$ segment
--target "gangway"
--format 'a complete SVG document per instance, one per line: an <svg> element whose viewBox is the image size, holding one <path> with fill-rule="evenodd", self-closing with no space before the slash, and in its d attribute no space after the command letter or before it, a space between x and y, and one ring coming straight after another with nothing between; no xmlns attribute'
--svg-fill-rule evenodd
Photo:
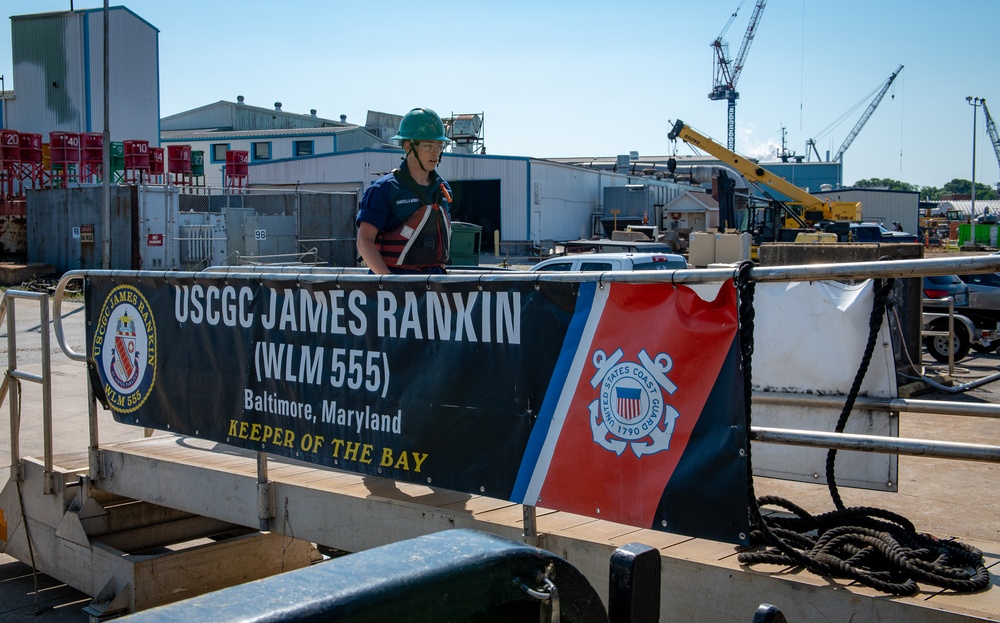
<svg viewBox="0 0 1000 623"><path fill-rule="evenodd" d="M593 586L608 586L607 562L620 545L639 542L661 551L661 612L685 613L704 620L739 620L765 600L780 605L792 620L806 620L817 606L832 620L848 620L851 616L890 621L968 620L969 612L990 616L995 588L958 598L925 589L915 596L880 599L869 590L842 581L749 568L736 561L740 546L628 525L546 507L518 504L493 496L348 471L187 435L165 434L114 443L98 442L98 406L89 384L87 399L90 443L85 454L39 459L12 454L12 481L1 496L7 552L27 561L32 546L41 570L95 596L94 611L100 616L120 608L139 610L164 600L136 578L134 585L112 570L100 579L67 577L66 556L80 560L110 549L101 542L114 504L154 505L145 512L216 524L207 534L244 533L233 538L271 538L284 553L297 542L305 545L299 551L308 559L310 542L345 551L362 551L444 530L466 528L537 546L560 555L581 570ZM983 444L939 443L926 440L871 438L804 431L774 431L757 427L749 432L754 440L794 444L810 444L1000 463L1000 448ZM961 272L992 272L1000 268L1000 259L974 258L752 269L756 282L922 275ZM732 278L732 269L706 269L649 274L623 273L593 275L513 276L530 284L547 277L556 282L631 283L705 284ZM63 277L53 303L57 340L68 357L80 363L93 359L67 345L61 310L66 283L109 276L117 280L179 279L181 274L78 271ZM339 278L330 269L245 273L233 268L224 277L235 282L242 273L259 282L298 284L333 279L340 285L378 278L350 273ZM961 406L895 399L864 401L892 411L961 411ZM968 414L997 419L1000 410L977 404ZM18 516L15 489L25 491L25 521ZM459 278L483 286L494 277L477 273ZM427 280L428 288L456 278ZM996 549L987 550L987 565L996 560ZM23 526L30 527L33 545L28 545ZM135 562L144 557L138 552L126 554ZM44 490L47 477L52 481L51 494ZM793 401L821 400L795 395ZM96 524L105 526L103 534L95 531ZM754 405L766 398L754 394ZM76 364L80 377L87 369Z"/></svg>

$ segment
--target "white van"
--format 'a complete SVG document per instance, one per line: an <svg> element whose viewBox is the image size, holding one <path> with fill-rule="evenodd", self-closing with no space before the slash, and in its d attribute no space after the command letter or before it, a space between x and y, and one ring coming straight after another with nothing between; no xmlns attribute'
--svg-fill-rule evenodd
<svg viewBox="0 0 1000 623"><path fill-rule="evenodd" d="M596 272L647 270L667 270L688 269L688 264L685 258L679 254L667 253L581 253L581 254L562 256L543 260L528 270L533 271L551 271Z"/></svg>

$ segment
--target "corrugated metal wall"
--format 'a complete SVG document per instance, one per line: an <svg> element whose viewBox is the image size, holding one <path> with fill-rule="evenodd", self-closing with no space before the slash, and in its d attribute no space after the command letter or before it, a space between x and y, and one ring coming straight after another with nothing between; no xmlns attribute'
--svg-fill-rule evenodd
<svg viewBox="0 0 1000 623"><path fill-rule="evenodd" d="M445 154L438 171L448 181L499 180L500 193L500 226L501 238L506 241L517 240L528 240L529 223L527 191L529 183L529 159L510 157L475 155Z"/></svg>
<svg viewBox="0 0 1000 623"><path fill-rule="evenodd" d="M148 140L151 146L159 146L159 111L158 36L157 30L127 10L114 10L109 13L110 31L110 44L109 48L111 141ZM85 131L96 132L103 131L103 11L86 12L89 47L89 72L91 110L90 121Z"/></svg>
<svg viewBox="0 0 1000 623"><path fill-rule="evenodd" d="M12 17L13 85L17 99L8 103L8 127L19 131L42 134L46 143L51 131L84 132L103 132L103 12L99 9ZM123 6L109 10L111 38L109 44L112 100L109 107L112 118L111 137L114 142L131 139L148 140L153 147L159 144L158 31Z"/></svg>
<svg viewBox="0 0 1000 623"><path fill-rule="evenodd" d="M919 208L919 193L915 192L882 190L874 189L845 189L816 194L838 201L860 201L862 205L862 215L865 222L882 222L888 229L895 220L902 225L904 231L915 234L918 230Z"/></svg>
<svg viewBox="0 0 1000 623"><path fill-rule="evenodd" d="M17 99L8 103L10 127L19 131L43 134L46 143L50 131L82 132L86 112L85 79L81 63L83 56L82 18L79 14L63 13L11 18L14 86Z"/></svg>
<svg viewBox="0 0 1000 623"><path fill-rule="evenodd" d="M603 192L601 174L583 168L539 161L531 161L530 213L530 230L528 240L569 240L591 237L593 216L601 205Z"/></svg>
<svg viewBox="0 0 1000 623"><path fill-rule="evenodd" d="M103 261L103 200L101 187L35 190L27 190L27 239L28 261L52 264L58 272L79 269L101 269ZM133 227L138 215L133 213L133 207L138 205L135 186L113 186L111 190L111 230L110 259L112 269L133 269L138 267L135 256Z"/></svg>
<svg viewBox="0 0 1000 623"><path fill-rule="evenodd" d="M232 109L232 104L225 102L218 102L166 117L161 120L161 131L205 129L231 129L234 123Z"/></svg>

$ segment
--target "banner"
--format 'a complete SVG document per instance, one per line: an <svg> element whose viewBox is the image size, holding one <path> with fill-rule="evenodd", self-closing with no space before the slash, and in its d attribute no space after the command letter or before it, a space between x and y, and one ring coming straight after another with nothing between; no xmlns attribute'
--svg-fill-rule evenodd
<svg viewBox="0 0 1000 623"><path fill-rule="evenodd" d="M746 542L748 531L744 406L738 347L735 287L728 281L709 300L688 287L668 284L572 283L521 280L474 282L444 279L431 282L375 278L342 284L334 278L255 278L197 273L154 276L89 275L86 283L87 337L95 393L119 422L186 435L350 471L484 495L644 527L732 542Z"/></svg>

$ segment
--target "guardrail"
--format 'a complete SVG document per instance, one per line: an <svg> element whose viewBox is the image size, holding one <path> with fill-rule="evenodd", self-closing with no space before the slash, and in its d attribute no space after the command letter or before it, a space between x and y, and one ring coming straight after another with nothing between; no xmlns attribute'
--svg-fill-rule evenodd
<svg viewBox="0 0 1000 623"><path fill-rule="evenodd" d="M902 277L962 273L983 273L1000 271L1000 256L973 257L771 267L753 267L750 272L751 279L759 282ZM929 440L906 439L758 427L751 427L750 438L758 442L855 450L990 462L1000 462L1000 446L980 444L960 444ZM507 271L494 274L485 271L445 275L398 275L389 278L423 283L453 280L468 282L502 280L531 281L583 281L635 283L667 282L685 284L718 282L733 278L736 267L726 268L596 273L534 273ZM250 276L287 283L290 287L305 281L334 279L343 283L384 279L364 270L323 267L260 267L212 268L205 272ZM907 412L959 414L980 417L1000 417L1000 405L992 405L892 399L886 400L859 398L855 404L863 408ZM61 310L67 285L76 280L84 280L91 274L124 274L120 271L70 271L58 282L53 299L55 333L60 348L72 360L86 362L86 354L75 352L66 342ZM801 401L803 405L825 403L838 406L844 401L832 396L781 395L754 393L753 402ZM91 399L91 449L98 448L96 410ZM128 273L139 278L146 276L168 277L177 272L140 271ZM259 479L266 483L266 454L259 453ZM51 426L46 428L46 465L51 459ZM9 291L6 296L30 298L34 294ZM48 377L46 360L42 377Z"/></svg>
<svg viewBox="0 0 1000 623"><path fill-rule="evenodd" d="M0 389L0 404L9 394L10 418L10 446L11 472L20 482L24 476L20 463L20 453L19 434L21 417L20 408L20 380L41 384L42 393L44 472L43 470L44 494L54 494L51 379L51 371L49 321L49 296L45 293L7 290L0 305L0 323L7 322L8 367ZM39 320L42 357L41 361L42 371L40 375L19 369L17 358L16 303L18 299L39 302Z"/></svg>

